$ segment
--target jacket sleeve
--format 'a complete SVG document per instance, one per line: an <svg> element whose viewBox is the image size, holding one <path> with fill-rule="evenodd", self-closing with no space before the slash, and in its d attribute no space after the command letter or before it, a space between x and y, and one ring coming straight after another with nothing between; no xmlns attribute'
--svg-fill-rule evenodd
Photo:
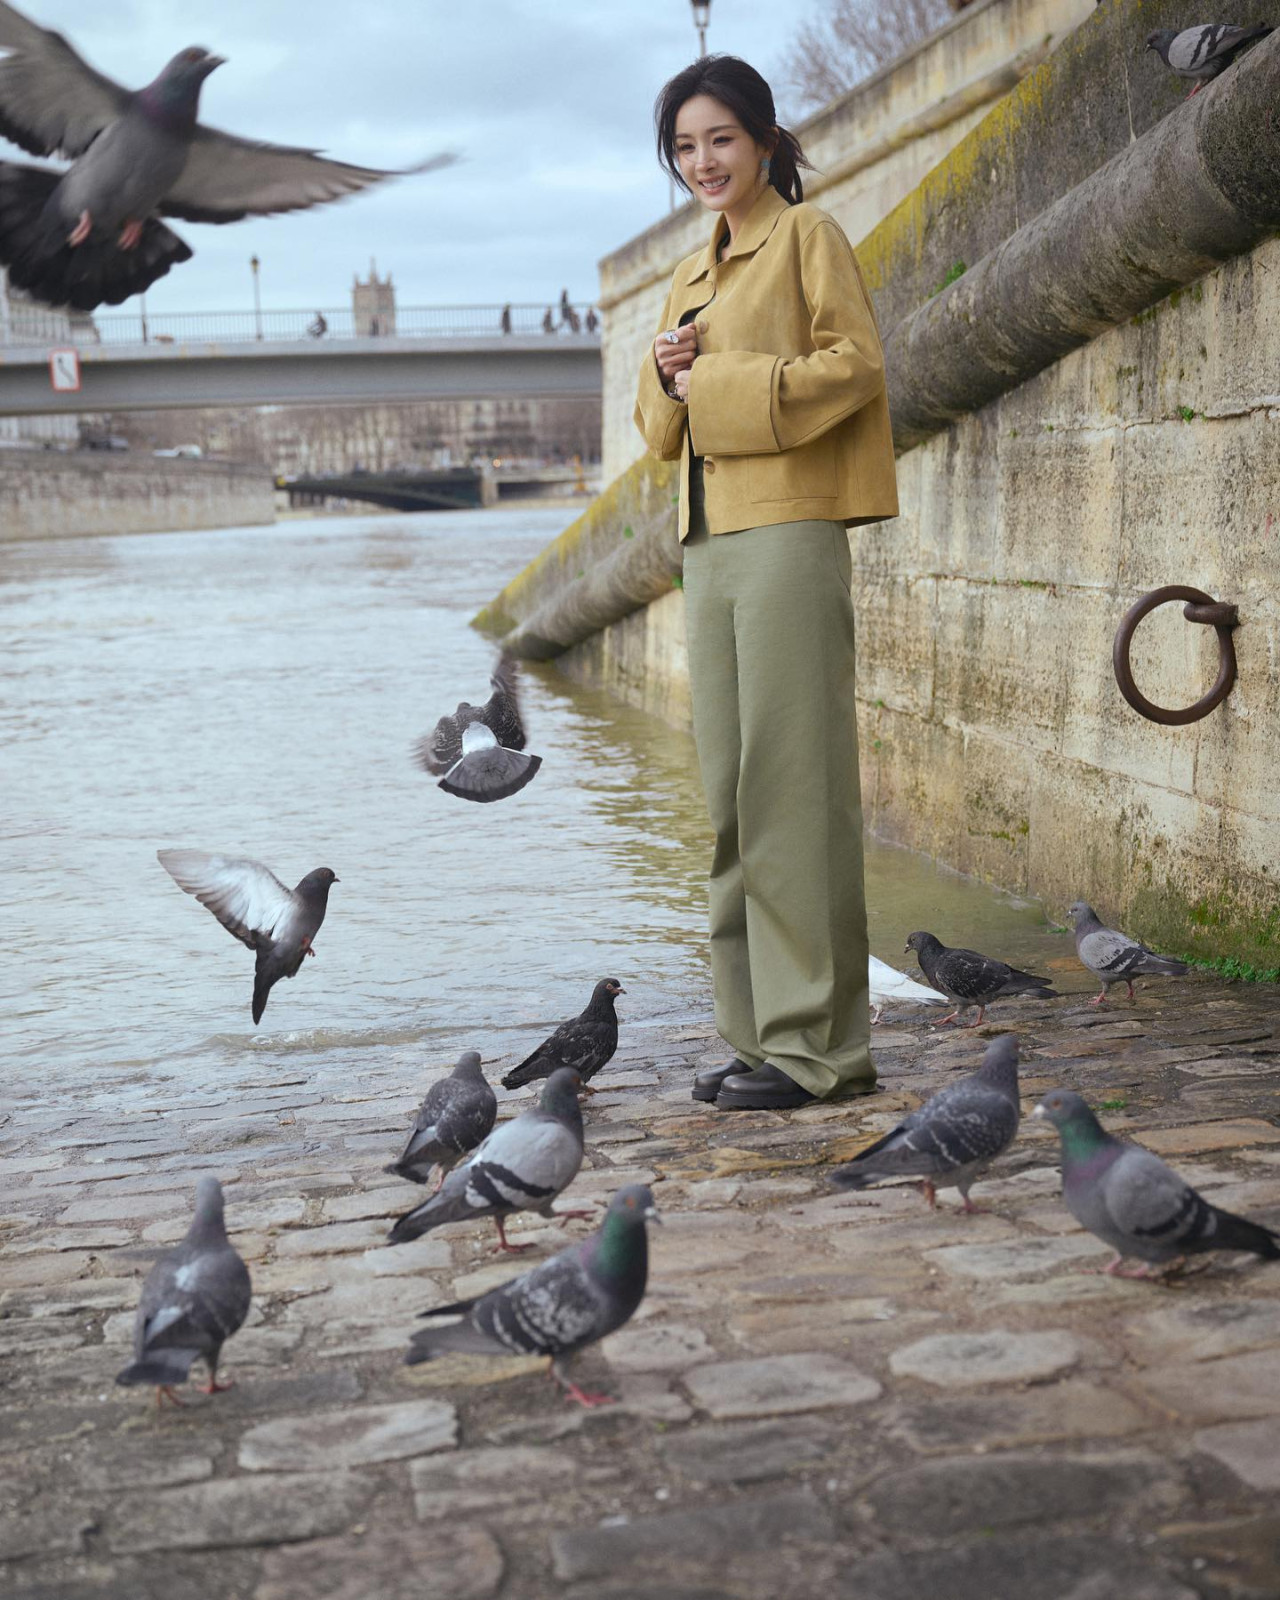
<svg viewBox="0 0 1280 1600"><path fill-rule="evenodd" d="M680 459L688 413L686 404L672 399L663 388L651 341L646 350L640 376L634 420L652 453L662 460ZM668 293L661 320L655 334L667 328L671 297Z"/></svg>
<svg viewBox="0 0 1280 1600"><path fill-rule="evenodd" d="M747 351L730 351L700 355L691 368L688 407L691 445L696 454L733 455L779 453L820 436L873 399L885 387L883 355L871 305L847 239L836 224L824 218L800 243L802 287L811 316L812 353L792 358Z"/></svg>

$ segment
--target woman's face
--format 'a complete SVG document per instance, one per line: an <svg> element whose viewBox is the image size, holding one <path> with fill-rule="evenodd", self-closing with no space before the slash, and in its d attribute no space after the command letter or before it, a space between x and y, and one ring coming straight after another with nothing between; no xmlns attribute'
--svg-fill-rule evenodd
<svg viewBox="0 0 1280 1600"><path fill-rule="evenodd" d="M767 148L754 142L730 109L706 94L691 97L678 110L675 126L674 147L682 177L690 189L710 211L742 214L753 203L765 180L761 165L769 153Z"/></svg>

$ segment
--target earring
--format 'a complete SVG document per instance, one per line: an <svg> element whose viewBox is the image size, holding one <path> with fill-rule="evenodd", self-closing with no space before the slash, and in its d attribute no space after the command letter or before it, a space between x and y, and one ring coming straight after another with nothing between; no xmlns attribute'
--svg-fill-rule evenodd
<svg viewBox="0 0 1280 1600"><path fill-rule="evenodd" d="M760 171L768 178L771 166L771 158L767 156L760 162Z"/></svg>

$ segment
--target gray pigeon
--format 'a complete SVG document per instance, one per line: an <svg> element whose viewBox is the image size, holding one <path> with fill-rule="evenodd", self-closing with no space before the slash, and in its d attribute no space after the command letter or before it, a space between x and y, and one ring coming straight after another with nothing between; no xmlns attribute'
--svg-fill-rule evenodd
<svg viewBox="0 0 1280 1600"><path fill-rule="evenodd" d="M503 1077L502 1084L509 1089L525 1085L562 1067L574 1068L585 1085L616 1053L618 1038L618 1022L615 1009L615 997L626 992L616 978L603 978L596 983L590 1001L582 1013L559 1026L537 1049Z"/></svg>
<svg viewBox="0 0 1280 1600"><path fill-rule="evenodd" d="M501 655L490 678L492 694L481 707L462 701L453 714L443 715L430 736L419 741L415 757L427 771L439 777L439 787L456 797L486 804L514 795L531 781L542 764L542 757L525 753L527 738L520 713L517 666L512 656Z"/></svg>
<svg viewBox="0 0 1280 1600"><path fill-rule="evenodd" d="M182 1243L155 1262L145 1279L135 1321L133 1363L118 1374L116 1382L122 1385L152 1384L157 1387L157 1405L164 1398L181 1405L173 1387L186 1381L197 1357L204 1360L210 1376L202 1392L212 1394L231 1387L217 1382L216 1371L222 1344L243 1325L252 1303L249 1270L226 1236L222 1190L218 1179L206 1175L197 1184L194 1220Z"/></svg>
<svg viewBox="0 0 1280 1600"><path fill-rule="evenodd" d="M460 1166L453 1168L436 1194L398 1220L388 1236L392 1244L407 1243L445 1223L487 1218L495 1220L501 1250L511 1252L533 1247L511 1245L505 1237L504 1218L527 1209L548 1217L591 1216L591 1212L553 1212L553 1203L575 1178L583 1160L583 1127L578 1098L580 1083L577 1073L563 1068L549 1077L537 1106L498 1126Z"/></svg>
<svg viewBox="0 0 1280 1600"><path fill-rule="evenodd" d="M158 850L157 859L181 887L207 907L230 932L256 953L252 1014L255 1026L260 1022L271 988L282 978L294 978L306 955L314 956L313 941L324 920L331 886L340 881L328 867L311 870L291 891L264 865L248 858L232 858L196 850Z"/></svg>
<svg viewBox="0 0 1280 1600"><path fill-rule="evenodd" d="M1183 976L1189 970L1185 962L1157 954L1121 932L1104 926L1092 908L1085 902L1079 901L1068 907L1068 916L1073 920L1076 952L1082 964L1102 980L1103 989L1092 1003L1099 1006L1104 1000L1112 984L1127 983L1129 1000L1134 1000L1133 977L1137 975Z"/></svg>
<svg viewBox="0 0 1280 1600"><path fill-rule="evenodd" d="M494 1127L497 1105L496 1095L483 1076L479 1052L467 1051L462 1054L450 1075L432 1084L416 1116L413 1129L399 1159L383 1170L422 1185L428 1182L434 1169L439 1169L434 1193L443 1185L445 1176L461 1157L478 1147Z"/></svg>
<svg viewBox="0 0 1280 1600"><path fill-rule="evenodd" d="M1078 1222L1117 1252L1104 1271L1122 1277L1151 1277L1147 1265L1127 1272L1121 1264L1130 1256L1149 1264L1169 1264L1188 1254L1217 1250L1246 1251L1271 1260L1280 1259L1280 1234L1212 1206L1154 1153L1108 1134L1078 1093L1054 1089L1034 1109L1031 1115L1052 1121L1061 1137L1064 1202Z"/></svg>
<svg viewBox="0 0 1280 1600"><path fill-rule="evenodd" d="M906 950L915 950L921 967L931 985L946 995L957 1009L939 1021L938 1026L952 1022L974 1004L978 1005L978 1016L972 1027L980 1026L987 1006L993 999L1027 994L1039 998L1052 998L1057 994L1045 979L1012 967L1003 962L968 949L946 947L931 933L916 931L908 936Z"/></svg>
<svg viewBox="0 0 1280 1600"><path fill-rule="evenodd" d="M968 1200L971 1186L1015 1139L1020 1119L1018 1088L1018 1043L1016 1035L1005 1034L990 1043L981 1065L973 1075L944 1087L877 1142L831 1173L831 1181L837 1188L858 1190L884 1179L912 1176L921 1180L921 1188L931 1208L935 1206L937 1187L958 1187L966 1213L979 1210Z"/></svg>
<svg viewBox="0 0 1280 1600"><path fill-rule="evenodd" d="M561 1363L577 1351L619 1329L634 1315L645 1293L648 1261L646 1222L659 1220L649 1187L634 1184L616 1191L598 1232L564 1250L517 1278L477 1299L450 1304L422 1314L426 1318L461 1313L463 1321L414 1333L405 1360L410 1366L450 1353L551 1356L550 1373L570 1399L587 1406L609 1403L612 1397L584 1392L563 1372Z"/></svg>
<svg viewBox="0 0 1280 1600"><path fill-rule="evenodd" d="M1148 34L1146 49L1155 49L1170 71L1180 77L1198 80L1191 91L1192 96L1208 82L1223 72L1243 49L1271 33L1273 27L1263 24L1242 28L1228 24L1194 25L1183 30L1161 29Z"/></svg>
<svg viewBox="0 0 1280 1600"><path fill-rule="evenodd" d="M0 0L0 133L34 156L62 155L72 163L67 170L0 162L0 265L7 266L12 283L43 303L88 311L142 292L193 252L159 217L215 224L312 207L403 174L334 162L311 150L248 140L199 124L197 117L201 85L224 60L197 46L179 52L150 85L132 92L89 66L60 34L41 27ZM417 173L446 164L454 158L443 154L409 170Z"/></svg>

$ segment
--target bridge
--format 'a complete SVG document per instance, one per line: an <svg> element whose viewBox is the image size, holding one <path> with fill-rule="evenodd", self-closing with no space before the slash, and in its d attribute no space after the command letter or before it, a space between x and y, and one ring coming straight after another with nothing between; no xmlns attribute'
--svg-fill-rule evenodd
<svg viewBox="0 0 1280 1600"><path fill-rule="evenodd" d="M11 321L0 349L0 416L268 405L368 403L481 398L598 398L602 387L599 325L593 308L569 307L567 315L541 306L400 307L379 326L378 318L355 317L351 310L199 313L150 318L145 311L101 315L69 339L62 315L27 307ZM78 381L79 388L54 388L53 351L73 348L78 361L59 360L61 384Z"/></svg>

